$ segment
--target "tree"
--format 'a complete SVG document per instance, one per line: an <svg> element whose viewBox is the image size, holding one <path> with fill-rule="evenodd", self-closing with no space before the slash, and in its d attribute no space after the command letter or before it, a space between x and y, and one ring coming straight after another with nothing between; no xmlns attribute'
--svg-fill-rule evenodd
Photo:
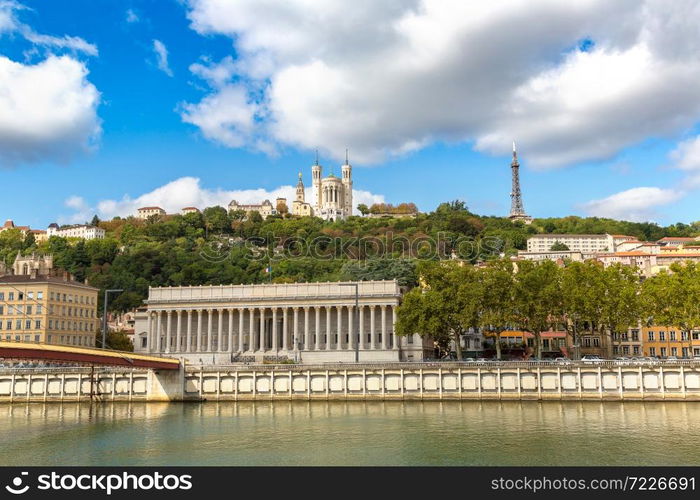
<svg viewBox="0 0 700 500"><path fill-rule="evenodd" d="M555 241L555 242L550 248L551 251L570 251L569 247L565 244L558 241Z"/></svg>
<svg viewBox="0 0 700 500"><path fill-rule="evenodd" d="M90 225L95 226L99 226L100 222L101 222L98 216L95 214L92 219L90 223Z"/></svg>
<svg viewBox="0 0 700 500"><path fill-rule="evenodd" d="M674 263L671 267L671 273L662 272L644 282L642 288L642 309L645 314L648 324L653 324L679 327L683 335L691 339L691 330L700 326L700 265L689 261L685 263ZM690 340L689 347L693 347Z"/></svg>
<svg viewBox="0 0 700 500"><path fill-rule="evenodd" d="M419 270L423 287L414 288L404 296L404 300L397 313L396 334L401 335L417 334L430 336L445 349L449 348L450 343L454 343L458 360L462 360L461 336L469 327L477 327L480 290L477 285L476 272L471 266L463 266L453 262L429 262L420 266Z"/></svg>
<svg viewBox="0 0 700 500"><path fill-rule="evenodd" d="M640 298L640 281L639 276L634 268L617 263L601 270L602 288L597 297L601 304L599 322L602 332L609 337L607 356L612 357L612 340L630 328L638 324L642 310L642 304Z"/></svg>
<svg viewBox="0 0 700 500"><path fill-rule="evenodd" d="M362 216L366 216L369 212L369 209L367 205L365 204L358 204L357 207L358 211L360 212Z"/></svg>
<svg viewBox="0 0 700 500"><path fill-rule="evenodd" d="M537 262L529 261L518 262L518 271L514 276L514 306L517 325L521 330L531 333L535 339L535 355L541 358L542 350L541 332L548 330L559 321L562 313L562 299L560 275L560 268L552 261Z"/></svg>
<svg viewBox="0 0 700 500"><path fill-rule="evenodd" d="M108 331L105 339L106 347L109 349L123 351L133 352L134 348L133 344L124 331ZM96 340L95 345L102 348L102 334L99 330L96 335Z"/></svg>
<svg viewBox="0 0 700 500"><path fill-rule="evenodd" d="M516 322L516 312L514 308L514 274L513 264L507 260L497 260L489 263L486 268L482 269L480 275L480 286L481 294L480 313L478 325L484 332L488 332L494 337L497 359L501 359L500 339L502 332L512 328Z"/></svg>

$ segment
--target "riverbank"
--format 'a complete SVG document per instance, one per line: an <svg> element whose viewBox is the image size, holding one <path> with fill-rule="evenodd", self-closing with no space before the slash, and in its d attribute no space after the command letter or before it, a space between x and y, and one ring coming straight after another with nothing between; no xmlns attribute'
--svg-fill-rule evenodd
<svg viewBox="0 0 700 500"><path fill-rule="evenodd" d="M89 368L0 371L0 402L135 401L150 402L167 401L349 400L507 400L700 401L700 363L693 361L671 362L639 364L622 364L611 362L592 364L525 363L521 362L472 364L468 363L423 363L303 365L244 365L197 367L187 367L178 371L127 370L118 368L93 371Z"/></svg>

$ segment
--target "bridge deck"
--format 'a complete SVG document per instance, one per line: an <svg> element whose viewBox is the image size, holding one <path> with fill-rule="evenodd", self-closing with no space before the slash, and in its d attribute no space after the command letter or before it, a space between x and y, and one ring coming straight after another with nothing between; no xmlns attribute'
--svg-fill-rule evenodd
<svg viewBox="0 0 700 500"><path fill-rule="evenodd" d="M178 370L180 365L179 360L168 358L138 354L130 352L71 346L9 341L0 341L0 358L29 359L80 363L110 366L123 366L164 370Z"/></svg>

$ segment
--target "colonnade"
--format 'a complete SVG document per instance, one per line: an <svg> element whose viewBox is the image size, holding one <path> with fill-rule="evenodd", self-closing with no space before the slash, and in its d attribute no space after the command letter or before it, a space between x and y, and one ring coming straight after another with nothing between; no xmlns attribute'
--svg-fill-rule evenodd
<svg viewBox="0 0 700 500"><path fill-rule="evenodd" d="M249 353L263 352L278 353L302 350L307 351L356 350L380 350L398 349L399 344L394 329L396 318L396 306L392 304L362 305L357 308L351 305L222 307L211 307L192 309L177 308L149 310L147 318L147 351L154 353L192 353L196 352Z"/></svg>

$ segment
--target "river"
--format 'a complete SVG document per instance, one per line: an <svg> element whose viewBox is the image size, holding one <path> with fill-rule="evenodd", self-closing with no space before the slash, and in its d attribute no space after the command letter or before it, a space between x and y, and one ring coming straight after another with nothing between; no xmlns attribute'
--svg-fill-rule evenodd
<svg viewBox="0 0 700 500"><path fill-rule="evenodd" d="M195 403L10 404L0 405L0 465L448 465L695 465L700 463L700 403L664 402L415 402L259 402Z"/></svg>

